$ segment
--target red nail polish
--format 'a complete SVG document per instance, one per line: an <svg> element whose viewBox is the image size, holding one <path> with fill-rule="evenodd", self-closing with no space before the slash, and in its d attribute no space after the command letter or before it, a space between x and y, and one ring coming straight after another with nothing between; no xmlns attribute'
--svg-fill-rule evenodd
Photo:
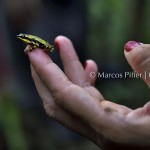
<svg viewBox="0 0 150 150"><path fill-rule="evenodd" d="M130 41L126 43L124 47L124 49L128 52L129 52L135 48L136 47L140 45L141 45L141 43L134 41Z"/></svg>

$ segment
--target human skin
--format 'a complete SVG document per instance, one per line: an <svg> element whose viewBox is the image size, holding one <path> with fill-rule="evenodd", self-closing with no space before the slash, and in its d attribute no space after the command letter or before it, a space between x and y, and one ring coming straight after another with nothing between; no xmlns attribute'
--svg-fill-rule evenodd
<svg viewBox="0 0 150 150"><path fill-rule="evenodd" d="M122 105L117 104L105 99L104 97L94 86L96 78L90 78L89 76L90 72L98 72L96 63L92 60L87 60L84 68L78 58L76 54L73 46L70 40L63 36L57 36L54 43L58 46L59 52L64 68L64 72L58 67L44 51L40 49L36 49L32 51L27 53L29 57L32 75L35 85L40 96L42 100L45 110L49 116L51 118L70 129L91 140L101 148L104 150L150 150L150 101L142 107L137 109L133 110ZM125 55L127 59L133 70L139 73L150 72L150 45L146 44L139 44L129 51L125 51ZM142 77L146 84L150 87L150 79Z"/></svg>

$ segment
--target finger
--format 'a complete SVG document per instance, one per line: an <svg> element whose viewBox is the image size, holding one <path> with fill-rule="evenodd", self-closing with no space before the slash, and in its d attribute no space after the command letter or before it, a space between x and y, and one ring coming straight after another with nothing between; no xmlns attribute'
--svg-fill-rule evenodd
<svg viewBox="0 0 150 150"><path fill-rule="evenodd" d="M69 79L69 80L78 85L83 86L86 81L86 78L83 66L82 65L79 60L72 43L69 39L63 36L58 36L57 38L56 36L55 43L59 49L60 57L61 57L64 68L65 73Z"/></svg>
<svg viewBox="0 0 150 150"><path fill-rule="evenodd" d="M50 58L43 50L39 49L35 49L34 51L28 52L28 54L30 61L31 65L35 68L34 69L38 75L42 79L45 84L49 86L50 91L54 92L53 93L53 94L57 94L57 92L61 91L66 86L71 84L71 83L66 76L58 66L54 63L53 62Z"/></svg>
<svg viewBox="0 0 150 150"><path fill-rule="evenodd" d="M77 56L73 46L70 40L67 38L63 36L58 36L55 40L55 44L58 46L61 58L64 66L65 72L70 81L71 81L77 85L81 86L82 87L86 88L87 91L93 96L97 95L96 96L97 99L97 96L100 100L104 99L102 95L99 91L93 90L90 93L91 89L89 86L90 84L93 85L94 85L95 81L96 81L97 67L96 63L94 61L90 60L87 61L87 66L85 67L85 71ZM92 73L92 77L91 75ZM94 74L94 78L93 76Z"/></svg>
<svg viewBox="0 0 150 150"><path fill-rule="evenodd" d="M97 74L98 70L97 64L92 60L87 60L85 63L85 69L84 67L86 76L88 82L92 85L94 85L97 78Z"/></svg>
<svg viewBox="0 0 150 150"><path fill-rule="evenodd" d="M51 108L50 111L54 111L53 110L55 107L55 103L51 94L48 89L44 83L39 77L35 71L32 65L30 65L32 77L38 93L39 93L39 95L41 98L44 105L44 106L48 104L50 107ZM49 114L51 114L50 112Z"/></svg>
<svg viewBox="0 0 150 150"><path fill-rule="evenodd" d="M131 41L127 43L126 44L124 48L125 48L125 56L127 60L135 72L139 74L136 74L143 79L150 88L150 73L149 75L150 71L150 45L148 44L143 44L133 41Z"/></svg>
<svg viewBox="0 0 150 150"><path fill-rule="evenodd" d="M91 140L92 140L95 133L94 133L93 129L92 129L84 123L78 118L74 116L58 105L57 105L53 99L52 95L47 87L44 83L39 77L35 71L32 65L31 64L31 69L32 77L34 81L36 88L42 100L45 110L49 116L50 117L68 128L74 131L79 133L84 136L91 138Z"/></svg>

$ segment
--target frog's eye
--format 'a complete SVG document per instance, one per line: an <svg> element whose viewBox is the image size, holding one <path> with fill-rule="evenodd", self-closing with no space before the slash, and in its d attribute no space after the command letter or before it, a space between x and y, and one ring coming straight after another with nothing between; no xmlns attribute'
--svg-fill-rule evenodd
<svg viewBox="0 0 150 150"><path fill-rule="evenodd" d="M19 33L21 34L17 35L17 37L25 37L25 34Z"/></svg>

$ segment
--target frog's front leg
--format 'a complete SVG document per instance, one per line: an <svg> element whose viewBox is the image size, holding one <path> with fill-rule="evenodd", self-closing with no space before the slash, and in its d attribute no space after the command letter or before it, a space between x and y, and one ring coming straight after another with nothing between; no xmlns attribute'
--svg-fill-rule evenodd
<svg viewBox="0 0 150 150"><path fill-rule="evenodd" d="M35 45L27 45L24 51L26 53L31 51L36 48L38 47Z"/></svg>

